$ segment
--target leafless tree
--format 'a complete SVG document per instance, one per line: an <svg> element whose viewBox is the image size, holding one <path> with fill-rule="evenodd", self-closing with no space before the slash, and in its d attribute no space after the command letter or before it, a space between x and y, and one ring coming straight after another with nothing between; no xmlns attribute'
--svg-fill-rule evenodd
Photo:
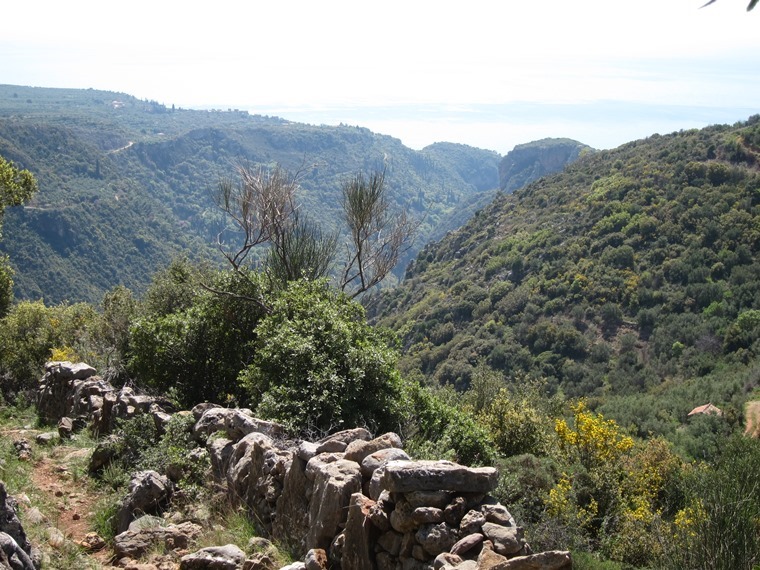
<svg viewBox="0 0 760 570"><path fill-rule="evenodd" d="M391 212L385 186L385 171L372 173L367 179L363 173L358 173L343 185L343 206L346 222L349 230L348 259L342 275L340 287L353 298L375 286L387 276L396 265L401 254L408 250L419 223L408 215L406 211Z"/></svg>

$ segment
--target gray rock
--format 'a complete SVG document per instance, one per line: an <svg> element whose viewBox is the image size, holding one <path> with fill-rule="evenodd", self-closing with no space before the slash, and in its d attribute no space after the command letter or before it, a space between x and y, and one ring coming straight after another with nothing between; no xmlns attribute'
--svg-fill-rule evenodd
<svg viewBox="0 0 760 570"><path fill-rule="evenodd" d="M68 380L81 379L86 379L95 375L97 371L94 368L83 362L75 363L68 361L50 361L45 364L45 369L47 373L54 374L60 378Z"/></svg>
<svg viewBox="0 0 760 570"><path fill-rule="evenodd" d="M297 452L298 457L303 460L307 462L313 457L317 454L317 448L320 446L316 443L304 441L299 445Z"/></svg>
<svg viewBox="0 0 760 570"><path fill-rule="evenodd" d="M2 552L4 560L7 560L10 566L3 565L3 559L0 559L0 564L9 570L37 570L29 554L19 546L12 536L4 532L0 532L0 552Z"/></svg>
<svg viewBox="0 0 760 570"><path fill-rule="evenodd" d="M401 438L393 432L389 432L369 441L359 440L354 440L348 445L345 451L345 458L349 460L354 461L360 464L369 455L382 449L393 448L400 448L402 444Z"/></svg>
<svg viewBox="0 0 760 570"><path fill-rule="evenodd" d="M484 516L486 521L504 526L516 526L515 520L505 507L503 505L496 503L498 504L486 504L481 506L481 511Z"/></svg>
<svg viewBox="0 0 760 570"><path fill-rule="evenodd" d="M58 434L61 439L68 439L72 436L74 429L73 419L66 417L62 417L59 421L57 426Z"/></svg>
<svg viewBox="0 0 760 570"><path fill-rule="evenodd" d="M441 553L447 551L454 545L458 538L456 530L446 523L422 525L416 533L415 537L418 543L422 546L426 553L432 556L436 556Z"/></svg>
<svg viewBox="0 0 760 570"><path fill-rule="evenodd" d="M328 562L327 553L322 549L312 549L307 552L304 561L304 563L306 570L327 570L328 566ZM358 567L348 565L347 568L358 568Z"/></svg>
<svg viewBox="0 0 760 570"><path fill-rule="evenodd" d="M169 550L179 549L186 550L194 544L202 532L202 527L191 522L184 522L178 525L158 526L147 528L138 528L134 530L128 530L114 537L114 554L117 559L127 557L137 559L159 546L163 547Z"/></svg>
<svg viewBox="0 0 760 570"><path fill-rule="evenodd" d="M335 452L344 452L347 446L345 442L335 439L331 439L324 442L320 444L316 447L315 454Z"/></svg>
<svg viewBox="0 0 760 570"><path fill-rule="evenodd" d="M470 468L446 461L390 461L384 466L383 487L391 492L402 493L417 491L455 491L475 493L486 493L494 489L498 481L498 471L492 467Z"/></svg>
<svg viewBox="0 0 760 570"><path fill-rule="evenodd" d="M191 412L196 422L198 422L206 411L212 408L217 408L221 410L222 406L212 403L207 402L203 402L198 404L192 408Z"/></svg>
<svg viewBox="0 0 760 570"><path fill-rule="evenodd" d="M369 441L372 437L371 433L364 428L354 428L337 432L324 437L316 442L318 445L330 441L339 441L344 443L347 445L356 440L360 440Z"/></svg>
<svg viewBox="0 0 760 570"><path fill-rule="evenodd" d="M51 445L60 439L57 432L47 432L39 434L35 437L36 444L40 445L45 445L43 446Z"/></svg>
<svg viewBox="0 0 760 570"><path fill-rule="evenodd" d="M494 543L494 551L498 554L506 556L516 554L522 549L525 542L523 536L522 528L513 526L509 527L502 526L494 523L487 522L482 525L483 534Z"/></svg>
<svg viewBox="0 0 760 570"><path fill-rule="evenodd" d="M169 500L173 490L172 485L168 478L154 471L149 470L136 473L131 479L127 496L123 499L122 504L117 514L117 532L121 533L127 530L132 519L134 513L145 513L154 512L161 506Z"/></svg>
<svg viewBox="0 0 760 570"><path fill-rule="evenodd" d="M486 518L482 512L471 510L462 517L460 524L460 531L462 535L466 535L480 532L484 523L486 522Z"/></svg>
<svg viewBox="0 0 760 570"><path fill-rule="evenodd" d="M385 448L367 455L362 461L361 464L362 475L366 478L371 478L374 471L389 461L396 460L402 460L409 461L410 459L406 452L398 448Z"/></svg>
<svg viewBox="0 0 760 570"><path fill-rule="evenodd" d="M334 462L320 464L316 469L309 509L309 531L307 535L306 544L307 549L316 548L328 549L333 539L338 533L339 526L346 521L348 509L352 494L361 492L362 481L359 465L354 462L340 459ZM308 462L311 464L320 455Z"/></svg>
<svg viewBox="0 0 760 570"><path fill-rule="evenodd" d="M183 556L180 562L180 570L241 570L246 559L245 554L240 548L233 544L229 544L224 546L216 546L204 548L194 553Z"/></svg>
<svg viewBox="0 0 760 570"><path fill-rule="evenodd" d="M499 569L510 570L569 570L573 567L570 552L566 551L547 551L541 553L525 556L521 556L509 559L506 563L499 567Z"/></svg>

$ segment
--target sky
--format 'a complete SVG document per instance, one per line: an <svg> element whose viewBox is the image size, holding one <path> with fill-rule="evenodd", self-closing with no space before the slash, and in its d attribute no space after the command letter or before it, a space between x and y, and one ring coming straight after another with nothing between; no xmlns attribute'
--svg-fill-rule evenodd
<svg viewBox="0 0 760 570"><path fill-rule="evenodd" d="M465 2L414 0L288 0L206 1L136 0L118 3L95 0L28 0L4 4L0 49L0 83L46 87L94 88L116 91L183 108L236 108L310 124L354 124L398 138L416 150L434 142L449 141L507 153L516 145L547 137L569 137L602 150L653 134L744 120L760 111L760 7L747 13L747 0L721 0L701 9L704 0L469 0Z"/></svg>

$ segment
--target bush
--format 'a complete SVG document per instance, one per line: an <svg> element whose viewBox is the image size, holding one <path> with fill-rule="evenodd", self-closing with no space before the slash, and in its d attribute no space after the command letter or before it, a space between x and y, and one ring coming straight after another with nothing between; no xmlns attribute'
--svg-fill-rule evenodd
<svg viewBox="0 0 760 570"><path fill-rule="evenodd" d="M373 430L397 430L401 415L401 380L396 368L397 352L389 335L368 325L361 305L330 289L324 281L294 281L277 294L271 305L271 313L262 319L256 330L253 361L240 375L241 382L248 388L251 401L259 402L256 413L287 425L299 432L313 430L324 432L364 425Z"/></svg>

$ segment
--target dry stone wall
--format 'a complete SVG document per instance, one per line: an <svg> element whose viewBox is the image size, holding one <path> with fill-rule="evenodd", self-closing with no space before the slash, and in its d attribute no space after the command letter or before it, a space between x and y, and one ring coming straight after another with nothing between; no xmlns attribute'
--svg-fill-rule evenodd
<svg viewBox="0 0 760 570"><path fill-rule="evenodd" d="M522 569L558 570L571 568L570 553L563 551L533 553L508 510L489 495L498 483L498 472L492 467L471 468L446 461L414 461L403 451L401 438L393 432L374 437L364 428L341 431L314 442L288 440L282 426L256 418L249 409L229 409L211 404L200 404L191 411L195 419L193 434L210 455L214 480L226 488L231 500L244 504L270 538L297 553L305 561L289 565L288 570L341 568L345 570ZM52 424L67 416L86 420L98 433L107 433L116 417L130 417L138 413L151 414L159 427L170 418L158 400L136 394L127 388L117 390L101 380L89 366L58 362L49 364L39 390L39 414ZM183 567L198 567L202 560L223 555L226 547L183 560ZM237 549L230 568L258 568L252 560L242 560ZM121 515L124 528L128 523L129 503L139 501L132 488Z"/></svg>

